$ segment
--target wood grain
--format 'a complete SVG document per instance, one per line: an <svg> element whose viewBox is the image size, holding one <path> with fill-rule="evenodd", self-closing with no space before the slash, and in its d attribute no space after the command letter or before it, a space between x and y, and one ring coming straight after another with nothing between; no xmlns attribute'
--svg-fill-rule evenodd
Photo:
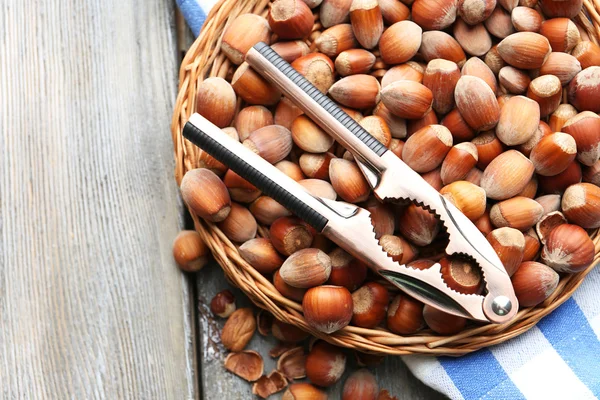
<svg viewBox="0 0 600 400"><path fill-rule="evenodd" d="M173 2L166 0L110 0L26 2L11 0L0 3L0 240L0 398L72 399L181 399L197 397L186 281L173 264L170 247L180 222L176 185L173 178L173 162L169 123L177 87L177 73Z"/></svg>

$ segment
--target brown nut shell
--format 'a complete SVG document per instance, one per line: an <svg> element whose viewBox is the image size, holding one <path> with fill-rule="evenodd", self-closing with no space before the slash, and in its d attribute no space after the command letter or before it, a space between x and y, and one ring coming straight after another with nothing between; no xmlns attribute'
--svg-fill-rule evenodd
<svg viewBox="0 0 600 400"><path fill-rule="evenodd" d="M183 200L194 213L207 220L213 222L219 222L224 220L229 214L231 210L231 202L229 194L225 185L218 176L208 169L200 168L188 171L182 179L180 187Z"/></svg>
<svg viewBox="0 0 600 400"><path fill-rule="evenodd" d="M541 303L549 297L556 290L559 280L559 275L549 267L537 262L529 261L521 264L511 279L515 292L517 298L521 307L532 307Z"/></svg>

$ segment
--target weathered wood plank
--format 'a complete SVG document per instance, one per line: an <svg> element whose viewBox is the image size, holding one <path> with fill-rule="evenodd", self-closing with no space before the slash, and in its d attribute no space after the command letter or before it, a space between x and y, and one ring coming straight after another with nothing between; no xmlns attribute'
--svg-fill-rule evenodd
<svg viewBox="0 0 600 400"><path fill-rule="evenodd" d="M208 306L209 302L216 293L227 288L236 294L236 303L238 307L250 306L249 300L238 290L228 284L221 270L217 263L213 262L197 274L198 302L201 348L199 361L201 374L203 398L207 400L215 399L217 392L221 399L240 399L259 398L251 394L251 385L245 381L226 371L222 365L227 352L220 343L220 332L225 320L212 317ZM423 400L441 400L447 398L423 384L412 375L399 357L387 357L382 364L371 370L375 375L381 388L385 388L400 399ZM265 362L265 373L272 371L276 366L276 361L268 357L268 352L278 341L271 336L262 338L257 332L247 348L260 352ZM358 368L352 354L348 352L348 357L346 373L338 383L327 390L330 399L340 399L344 381L350 373ZM274 400L281 396L272 396Z"/></svg>
<svg viewBox="0 0 600 400"><path fill-rule="evenodd" d="M27 2L11 0L0 3L0 220L0 388L1 398L97 398L174 399L195 398L197 394L186 281L173 264L170 245L180 222L174 179L169 123L177 87L177 72L173 1L107 0Z"/></svg>

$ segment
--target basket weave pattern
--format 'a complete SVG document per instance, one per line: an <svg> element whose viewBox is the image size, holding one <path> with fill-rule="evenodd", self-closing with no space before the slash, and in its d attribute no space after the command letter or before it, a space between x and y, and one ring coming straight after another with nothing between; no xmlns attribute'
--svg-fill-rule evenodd
<svg viewBox="0 0 600 400"><path fill-rule="evenodd" d="M196 229L212 251L213 256L223 269L228 280L245 292L256 305L267 310L280 320L297 326L317 337L336 345L366 352L400 355L411 354L461 355L508 340L525 332L569 298L582 282L584 278L600 261L600 235L597 230L592 236L596 252L593 264L580 273L564 276L552 296L536 307L522 309L510 323L498 325L471 326L458 334L450 336L439 336L427 330L408 336L401 336L381 328L369 329L350 326L332 334L324 334L310 327L303 318L301 305L282 296L268 279L259 273L240 256L236 246L213 224L205 221L192 214ZM180 71L180 85L171 127L176 161L175 177L179 185L186 171L197 168L198 149L182 137L182 128L194 111L197 85L205 78L217 76L227 79L231 77L235 67L220 51L222 32L238 15L249 12L264 16L268 13L269 0L221 0L214 6L207 19L200 35L190 48L182 63ZM600 0L584 0L584 8L575 21L586 30L591 40L597 44L600 37ZM267 230L259 226L259 233L262 237Z"/></svg>

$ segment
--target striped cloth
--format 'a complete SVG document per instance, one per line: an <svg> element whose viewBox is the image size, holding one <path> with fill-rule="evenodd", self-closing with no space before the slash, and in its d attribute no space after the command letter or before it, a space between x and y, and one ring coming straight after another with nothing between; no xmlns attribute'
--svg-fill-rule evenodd
<svg viewBox="0 0 600 400"><path fill-rule="evenodd" d="M600 287L600 267L589 274L585 281L572 297L550 315L541 320L536 327L522 335L507 342L459 358L422 356L403 356L404 360L415 376L426 384L453 399L499 399L581 400L600 398L600 298L598 294ZM185 18L195 35L199 33L207 14L215 0L176 0Z"/></svg>

